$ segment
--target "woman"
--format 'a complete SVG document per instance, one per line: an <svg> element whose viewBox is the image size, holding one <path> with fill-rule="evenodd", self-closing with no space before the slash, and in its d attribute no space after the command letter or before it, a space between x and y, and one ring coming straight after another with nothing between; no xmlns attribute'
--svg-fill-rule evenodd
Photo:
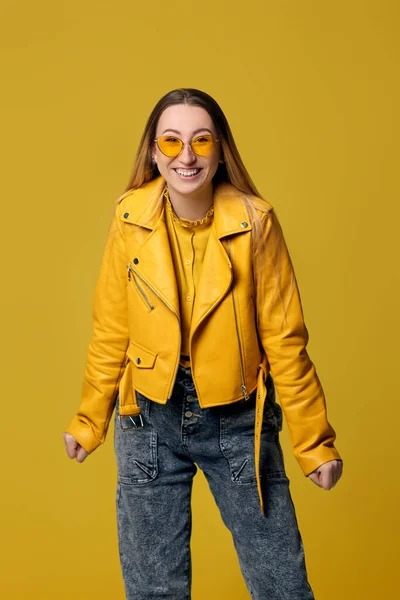
<svg viewBox="0 0 400 600"><path fill-rule="evenodd" d="M341 476L342 461L335 447L335 433L328 421L324 393L306 349L308 336L292 264L274 208L260 197L242 162L224 114L214 99L197 89L180 89L169 92L157 103L146 125L127 190L116 204L94 297L94 331L89 347L80 408L64 435L67 454L81 462L104 441L115 405L115 448L118 467L117 508L120 557L127 599L142 600L161 598L180 600L190 598L191 574L190 550L191 516L190 500L193 477L199 467L204 471L224 522L232 534L241 569L252 598L306 600L314 597L307 579L303 546L289 489L279 437L283 411L275 401L275 385L292 437L294 453L305 475L319 486L329 490Z"/></svg>

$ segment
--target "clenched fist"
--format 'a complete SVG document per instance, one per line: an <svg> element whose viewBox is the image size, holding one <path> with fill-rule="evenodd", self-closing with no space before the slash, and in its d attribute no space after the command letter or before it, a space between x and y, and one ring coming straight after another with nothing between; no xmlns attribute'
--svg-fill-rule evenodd
<svg viewBox="0 0 400 600"><path fill-rule="evenodd" d="M343 466L342 460L331 460L323 464L307 476L314 482L314 483L320 487L324 488L325 490L329 490L336 485L342 474Z"/></svg>
<svg viewBox="0 0 400 600"><path fill-rule="evenodd" d="M75 439L71 434L64 432L63 437L65 444L66 450L68 455L70 459L76 458L77 462L82 463L86 458L89 454Z"/></svg>

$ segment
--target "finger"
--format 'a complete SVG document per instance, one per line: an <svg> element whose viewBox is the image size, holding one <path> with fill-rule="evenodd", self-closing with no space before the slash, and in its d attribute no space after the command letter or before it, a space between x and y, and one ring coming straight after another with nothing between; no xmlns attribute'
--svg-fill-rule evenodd
<svg viewBox="0 0 400 600"><path fill-rule="evenodd" d="M342 469L342 465L341 461L335 461L332 468L331 473L332 483L332 487L336 485L341 476Z"/></svg>
<svg viewBox="0 0 400 600"><path fill-rule="evenodd" d="M338 465L335 474L335 484L338 482L342 475L342 462L340 461L338 461Z"/></svg>
<svg viewBox="0 0 400 600"><path fill-rule="evenodd" d="M330 471L329 475L329 479L330 485L329 489L335 486L340 478L341 474L341 470L338 463L336 463Z"/></svg>
<svg viewBox="0 0 400 600"><path fill-rule="evenodd" d="M81 445L80 447L79 445L76 458L77 458L77 462L81 463L85 460L88 455L88 454Z"/></svg>
<svg viewBox="0 0 400 600"><path fill-rule="evenodd" d="M308 475L309 479L315 484L320 487L323 487L320 482L319 479L318 474L314 472Z"/></svg>
<svg viewBox="0 0 400 600"><path fill-rule="evenodd" d="M63 436L68 457L72 459L76 457L78 445L78 443L70 434L64 433Z"/></svg>
<svg viewBox="0 0 400 600"><path fill-rule="evenodd" d="M338 480L339 476L339 470L337 466L335 466L335 467L332 471L331 475L332 481L332 486L333 488L336 484Z"/></svg>
<svg viewBox="0 0 400 600"><path fill-rule="evenodd" d="M321 469L320 478L321 484L324 489L327 490L331 489L333 483L332 468L329 466L326 467Z"/></svg>

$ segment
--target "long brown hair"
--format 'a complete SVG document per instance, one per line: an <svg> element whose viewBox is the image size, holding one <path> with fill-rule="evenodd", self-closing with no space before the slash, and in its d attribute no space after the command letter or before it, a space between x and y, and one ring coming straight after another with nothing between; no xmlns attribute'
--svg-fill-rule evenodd
<svg viewBox="0 0 400 600"><path fill-rule="evenodd" d="M242 192L261 197L245 167L238 151L228 122L222 110L216 101L209 95L202 91L191 88L180 88L169 92L158 101L149 117L142 136L136 156L131 175L127 187L126 192L137 188L159 175L158 167L152 164L152 148L158 122L163 111L169 106L186 104L203 108L208 112L214 123L218 137L221 143L221 153L224 163L219 163L218 169L214 177L214 184L224 181L230 183Z"/></svg>
<svg viewBox="0 0 400 600"><path fill-rule="evenodd" d="M293 268L291 282L289 286L290 293L287 298L283 298L281 287L281 274L278 266L280 261L281 253L285 248L283 234L274 210L266 203L253 182L241 158L228 122L219 104L208 94L200 90L192 88L179 88L169 92L162 97L154 107L147 121L138 148L129 180L125 190L115 203L118 204L127 194L160 175L157 165L152 162L152 148L159 119L163 111L169 106L184 104L200 107L206 110L212 119L221 145L221 161L213 180L214 187L219 183L226 182L232 185L240 192L248 212L252 227L253 263L253 271L258 301L267 301L263 294L262 276L266 271L264 267L266 261L270 261L272 265L276 283L275 292L269 300L271 305L277 298L282 307L285 320L287 315L287 308L293 293L295 278ZM261 218L257 209L261 209L262 213L267 213L266 218L271 220L273 232L273 247L268 248L268 238L266 243L262 243L262 233L263 227ZM162 192L154 207L153 216L158 210L163 200Z"/></svg>

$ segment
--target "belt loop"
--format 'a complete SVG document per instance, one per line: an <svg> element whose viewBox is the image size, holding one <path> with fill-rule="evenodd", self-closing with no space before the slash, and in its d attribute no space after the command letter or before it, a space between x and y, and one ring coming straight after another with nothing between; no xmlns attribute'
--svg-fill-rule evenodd
<svg viewBox="0 0 400 600"><path fill-rule="evenodd" d="M136 391L133 386L131 369L132 367L130 363L128 363L119 385L119 417L134 416L140 415L141 409L137 401Z"/></svg>

